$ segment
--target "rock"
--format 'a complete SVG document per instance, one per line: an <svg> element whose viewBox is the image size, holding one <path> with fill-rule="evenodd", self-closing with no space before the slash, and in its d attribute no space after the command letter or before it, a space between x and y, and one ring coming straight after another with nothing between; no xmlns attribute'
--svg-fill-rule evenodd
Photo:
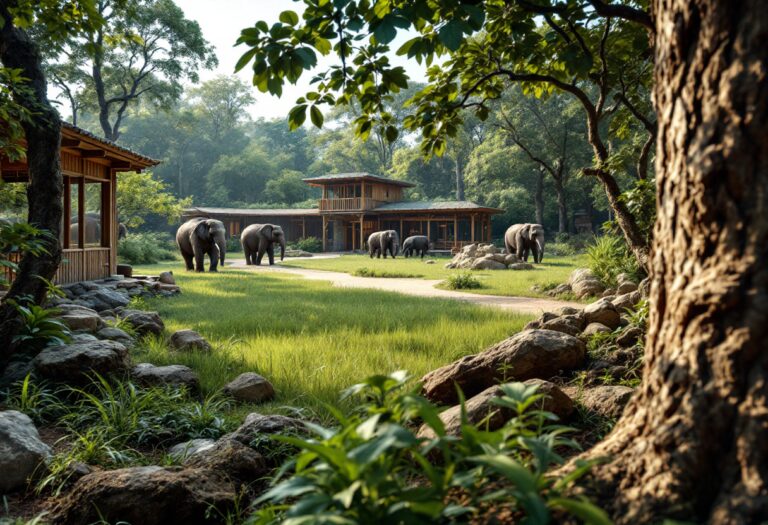
<svg viewBox="0 0 768 525"><path fill-rule="evenodd" d="M269 467L266 460L262 455L245 444L233 439L221 439L212 446L203 448L192 454L187 456L183 462L185 466L205 469L218 472L239 484L251 483L263 478L269 473Z"/></svg>
<svg viewBox="0 0 768 525"><path fill-rule="evenodd" d="M554 297L566 294L572 293L573 290L569 284L565 283L566 284L561 284L552 289L547 292L547 295Z"/></svg>
<svg viewBox="0 0 768 525"><path fill-rule="evenodd" d="M573 336L577 336L581 331L581 327L570 319L566 319L565 317L559 317L541 324L542 329L558 331Z"/></svg>
<svg viewBox="0 0 768 525"><path fill-rule="evenodd" d="M632 388L626 386L612 385L606 385L588 388L582 391L581 394L577 400L588 410L599 414L605 417L618 418L622 413L624 408L634 392Z"/></svg>
<svg viewBox="0 0 768 525"><path fill-rule="evenodd" d="M31 419L26 415L18 411L10 410L8 411L0 411L0 474L0 494L6 494L19 489L25 488L30 478L34 475L43 473L37 468L46 463L51 455L51 448L41 441L37 430Z"/></svg>
<svg viewBox="0 0 768 525"><path fill-rule="evenodd" d="M258 403L268 401L274 398L275 392L271 383L263 377L253 372L247 372L241 374L222 388L224 392L239 401Z"/></svg>
<svg viewBox="0 0 768 525"><path fill-rule="evenodd" d="M589 323L582 333L582 337L589 338L599 333L610 333L612 330L608 327L602 324L603 323L594 322L593 323Z"/></svg>
<svg viewBox="0 0 768 525"><path fill-rule="evenodd" d="M116 273L125 277L128 278L132 277L133 271L133 269L131 265L127 264L117 264L116 271Z"/></svg>
<svg viewBox="0 0 768 525"><path fill-rule="evenodd" d="M197 331L186 329L184 330L179 330L173 333L170 340L172 349L182 351L211 351L211 346Z"/></svg>
<svg viewBox="0 0 768 525"><path fill-rule="evenodd" d="M621 332L621 333L616 340L616 342L619 347L626 348L634 346L640 339L644 335L643 331L640 327L636 326L631 326Z"/></svg>
<svg viewBox="0 0 768 525"><path fill-rule="evenodd" d="M540 329L523 331L497 344L478 354L467 356L453 363L426 374L422 379L423 384L422 389L423 395L434 402L444 404L455 404L457 400L456 386L460 387L466 396L470 397L495 384L500 380L524 380L534 378L549 378L564 370L571 370L583 364L586 353L586 346L580 339L560 332Z"/></svg>
<svg viewBox="0 0 768 525"><path fill-rule="evenodd" d="M581 309L569 306L564 306L557 309L555 313L560 316L581 314L582 310Z"/></svg>
<svg viewBox="0 0 768 525"><path fill-rule="evenodd" d="M246 418L243 424L233 432L225 436L225 438L235 440L252 447L266 436L289 433L296 433L304 431L306 428L302 421L291 417L273 414L269 415L265 415L257 413L250 413Z"/></svg>
<svg viewBox="0 0 768 525"><path fill-rule="evenodd" d="M542 326L542 321L538 320L534 320L529 322L525 325L523 330L529 330L540 329Z"/></svg>
<svg viewBox="0 0 768 525"><path fill-rule="evenodd" d="M180 460L214 446L216 441L212 439L198 438L199 439L194 439L174 445L168 449L167 454L175 459Z"/></svg>
<svg viewBox="0 0 768 525"><path fill-rule="evenodd" d="M98 340L98 338L88 333L75 333L70 336L70 343L89 342Z"/></svg>
<svg viewBox="0 0 768 525"><path fill-rule="evenodd" d="M176 283L174 276L172 271L168 271L166 272L161 272L158 277L159 282L164 284L175 285Z"/></svg>
<svg viewBox="0 0 768 525"><path fill-rule="evenodd" d="M76 304L61 304L56 307L61 311L59 318L70 330L85 330L94 332L104 327L104 321L95 310Z"/></svg>
<svg viewBox="0 0 768 525"><path fill-rule="evenodd" d="M504 258L504 260L505 264L509 265L518 263L519 261L516 255L517 254L506 254Z"/></svg>
<svg viewBox="0 0 768 525"><path fill-rule="evenodd" d="M633 309L642 299L641 293L638 291L634 291L626 294L621 295L615 298L611 301L617 311L622 312Z"/></svg>
<svg viewBox="0 0 768 525"><path fill-rule="evenodd" d="M113 309L119 307L123 307L129 305L130 299L128 295L106 287L100 287L80 297L81 300L85 300L94 305L94 309L98 311Z"/></svg>
<svg viewBox="0 0 768 525"><path fill-rule="evenodd" d="M616 289L612 288L607 288L607 289L603 291L600 295L601 298L614 297L615 297L616 293Z"/></svg>
<svg viewBox="0 0 768 525"><path fill-rule="evenodd" d="M436 261L431 259L424 261L424 264L436 264Z"/></svg>
<svg viewBox="0 0 768 525"><path fill-rule="evenodd" d="M158 283L155 287L156 290L165 294L166 295L172 295L180 293L181 291L180 287L176 285L160 283Z"/></svg>
<svg viewBox="0 0 768 525"><path fill-rule="evenodd" d="M602 299L585 307L584 313L587 323L600 323L611 329L614 329L618 327L620 323L620 318L619 313L614 305L606 300Z"/></svg>
<svg viewBox="0 0 768 525"><path fill-rule="evenodd" d="M649 294L650 290L650 279L647 277L640 282L638 286L638 290L640 293L642 298L647 298Z"/></svg>
<svg viewBox="0 0 768 525"><path fill-rule="evenodd" d="M599 281L589 269L575 269L569 278L568 283L571 287L574 294L579 298L590 296L595 296L600 294L605 290L605 286Z"/></svg>
<svg viewBox="0 0 768 525"><path fill-rule="evenodd" d="M0 375L0 388L2 388L24 380L26 376L33 373L34 369L32 358L16 354L18 355L13 357L19 357L20 359L12 361L7 365Z"/></svg>
<svg viewBox="0 0 768 525"><path fill-rule="evenodd" d="M484 422L480 429L491 431L496 430L516 415L514 410L493 404L492 400L503 395L501 387L497 385L486 389L466 401L464 405L468 421L477 425ZM547 395L537 407L546 411L554 413L562 420L568 418L575 410L573 401L554 384L540 379L532 379L525 381L525 385L536 385L539 393ZM457 405L440 413L439 417L443 421L447 434L454 436L461 436L461 405ZM418 433L420 437L432 438L436 436L427 425L422 425Z"/></svg>
<svg viewBox="0 0 768 525"><path fill-rule="evenodd" d="M99 340L51 347L45 349L34 358L34 365L36 370L43 378L59 381L66 381L81 382L87 379L87 375L95 372L101 375L106 375L128 371L128 351L124 345L115 341L107 341Z"/></svg>
<svg viewBox="0 0 768 525"><path fill-rule="evenodd" d="M505 254L497 253L491 253L486 255L485 254L484 258L493 260L495 261L506 265L507 264L506 259L507 256Z"/></svg>
<svg viewBox="0 0 768 525"><path fill-rule="evenodd" d="M129 346L134 343L134 338L123 330L115 327L108 327L103 328L96 333L96 336L101 339L112 340L117 341L124 344L124 345Z"/></svg>
<svg viewBox="0 0 768 525"><path fill-rule="evenodd" d="M156 386L165 386L184 387L193 392L199 390L199 380L197 375L189 367L182 365L176 365L158 366L148 363L139 363L131 369L131 376L138 384L149 387Z"/></svg>
<svg viewBox="0 0 768 525"><path fill-rule="evenodd" d="M530 270L534 269L533 265L529 263L524 262L521 262L517 263L509 264L508 269L513 270Z"/></svg>
<svg viewBox="0 0 768 525"><path fill-rule="evenodd" d="M616 293L620 295L636 291L638 288L637 284L628 281L620 284L617 288Z"/></svg>
<svg viewBox="0 0 768 525"><path fill-rule="evenodd" d="M110 523L123 522L146 525L205 525L219 523L228 510L234 508L236 497L236 488L219 472L201 468L142 466L88 474L77 481L70 492L59 501L52 513L52 522L58 525L87 525L93 523Z"/></svg>
<svg viewBox="0 0 768 525"><path fill-rule="evenodd" d="M161 335L165 327L163 322L158 313L131 309L120 308L116 311L120 318L125 319L136 331L140 335L150 334Z"/></svg>
<svg viewBox="0 0 768 525"><path fill-rule="evenodd" d="M471 269L478 270L502 270L507 268L505 264L496 261L492 259L487 259L483 258L481 259L476 259L471 265Z"/></svg>

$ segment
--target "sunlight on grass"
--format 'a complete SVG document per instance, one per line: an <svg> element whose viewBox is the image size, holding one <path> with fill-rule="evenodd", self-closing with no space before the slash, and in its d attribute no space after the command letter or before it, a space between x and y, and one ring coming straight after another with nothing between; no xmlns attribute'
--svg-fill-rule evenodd
<svg viewBox="0 0 768 525"><path fill-rule="evenodd" d="M371 375L405 368L416 377L465 355L474 353L520 330L531 317L447 300L427 299L371 290L335 288L329 284L288 275L270 275L227 269L217 274L185 272L177 263L137 268L137 272L155 273L172 268L183 293L178 297L147 301L147 306L161 313L169 333L186 328L197 330L216 347L211 354L169 352L164 341L150 341L135 358L159 364L181 363L189 365L199 373L204 392L214 392L242 371L256 371L272 381L278 393L277 400L259 411L285 411L285 406L302 408L322 419L327 415L323 403L338 405L339 391Z"/></svg>
<svg viewBox="0 0 768 525"><path fill-rule="evenodd" d="M470 271L481 283L483 288L463 290L469 293L508 296L535 297L545 297L545 295L531 290L532 285L560 284L566 282L569 276L574 269L588 266L585 254L576 256L556 256L546 257L543 263L536 265L533 270L520 270ZM333 258L325 258L284 261L284 266L343 272L353 274L364 268L370 272L401 275L418 275L425 279L434 280L446 280L449 276L465 270L453 270L444 268L445 264L450 261L450 257L432 257L422 260L417 258L373 259L366 255L350 255ZM424 264L427 259L435 260L435 264Z"/></svg>

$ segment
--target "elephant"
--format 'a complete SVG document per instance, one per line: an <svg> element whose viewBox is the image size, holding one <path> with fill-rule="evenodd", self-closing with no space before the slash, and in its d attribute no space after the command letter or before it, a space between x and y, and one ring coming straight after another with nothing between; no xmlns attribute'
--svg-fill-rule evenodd
<svg viewBox="0 0 768 525"><path fill-rule="evenodd" d="M283 230L280 225L266 224L251 224L242 231L240 238L241 244L244 252L247 265L260 265L265 252L267 253L270 266L274 264L274 243L278 243L281 249L280 260L284 260L286 244L285 237Z"/></svg>
<svg viewBox="0 0 768 525"><path fill-rule="evenodd" d="M430 246L429 240L427 236L419 235L414 236L411 236L405 239L402 246L403 250L403 254L406 258L412 255L420 254L421 259L428 253Z"/></svg>
<svg viewBox="0 0 768 525"><path fill-rule="evenodd" d="M226 250L225 226L221 221L207 218L193 218L181 225L177 231L176 242L185 261L187 270L204 271L204 254L208 255L210 259L210 266L209 271L216 272L219 262L224 265ZM193 268L193 258L195 263Z"/></svg>
<svg viewBox="0 0 768 525"><path fill-rule="evenodd" d="M90 212L85 214L84 218L85 226L85 235L84 244L90 244L101 243L101 214L97 212ZM78 240L79 228L78 217L75 216L70 219L70 243L77 244ZM127 234L127 227L122 223L118 223L118 240L125 238Z"/></svg>
<svg viewBox="0 0 768 525"><path fill-rule="evenodd" d="M388 250L394 260L399 251L399 237L397 231L393 230L386 230L372 233L368 238L368 246L370 257L373 258L375 254L378 259L382 256L386 259Z"/></svg>
<svg viewBox="0 0 768 525"><path fill-rule="evenodd" d="M118 224L118 240L120 240L124 239L127 235L128 231L127 227L124 223L120 222Z"/></svg>
<svg viewBox="0 0 768 525"><path fill-rule="evenodd" d="M540 224L525 223L512 225L506 231L504 239L507 253L512 254L516 254L518 258L527 262L529 251L533 252L534 262L541 263L543 257L544 243L544 227Z"/></svg>

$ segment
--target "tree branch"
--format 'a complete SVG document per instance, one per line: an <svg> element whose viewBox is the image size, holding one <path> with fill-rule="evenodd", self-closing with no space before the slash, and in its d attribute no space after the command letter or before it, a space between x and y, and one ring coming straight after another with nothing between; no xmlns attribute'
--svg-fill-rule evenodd
<svg viewBox="0 0 768 525"><path fill-rule="evenodd" d="M645 11L624 5L616 5L607 3L601 0L588 0L599 16L620 18L632 22L637 23L645 27L653 33L654 27L653 22L649 14Z"/></svg>

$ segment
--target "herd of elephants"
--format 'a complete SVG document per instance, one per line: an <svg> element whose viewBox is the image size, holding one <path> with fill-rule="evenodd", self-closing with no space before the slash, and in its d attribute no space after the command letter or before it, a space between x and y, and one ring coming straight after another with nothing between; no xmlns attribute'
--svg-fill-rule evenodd
<svg viewBox="0 0 768 525"><path fill-rule="evenodd" d="M182 224L176 232L176 241L188 270L204 271L204 256L209 255L211 272L217 271L219 263L224 264L226 252L226 229L222 221L206 218L193 218ZM274 265L274 244L280 245L280 259L284 260L286 240L283 230L279 225L269 224L253 224L248 226L241 232L240 239L247 265L260 265L266 252L270 265ZM510 226L505 233L504 240L507 253L517 255L518 259L527 261L530 252L533 256L534 262L540 263L543 257L544 239L544 227L539 224L524 223ZM388 252L394 259L400 250L399 234L394 230L385 230L371 233L367 240L368 252L371 258L384 256L385 260ZM429 253L430 245L428 237L423 235L414 235L406 238L402 244L402 252L405 257L418 255L422 258Z"/></svg>

